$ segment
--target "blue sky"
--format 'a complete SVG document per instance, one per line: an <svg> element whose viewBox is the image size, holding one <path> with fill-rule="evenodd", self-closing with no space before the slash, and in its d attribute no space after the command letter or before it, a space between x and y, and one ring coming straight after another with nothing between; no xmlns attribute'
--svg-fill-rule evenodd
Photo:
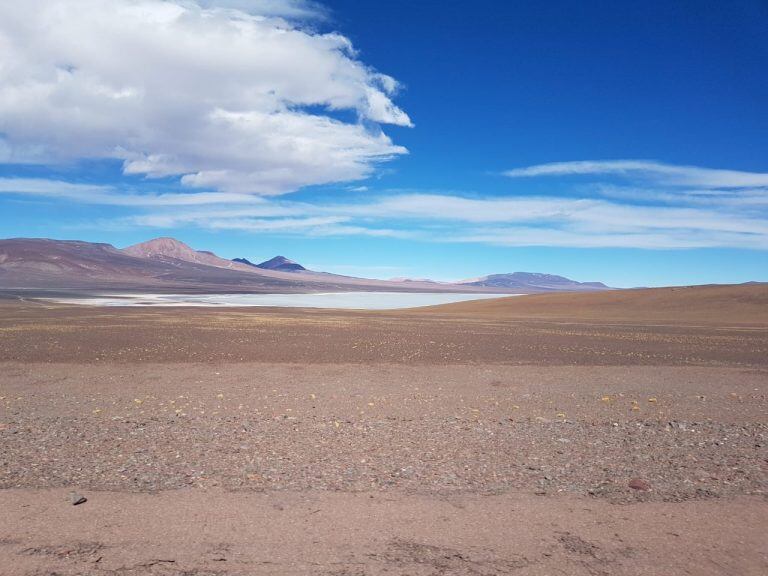
<svg viewBox="0 0 768 576"><path fill-rule="evenodd" d="M723 3L413 1L189 0L32 0L0 6L0 235L85 239L123 246L166 234L225 256L262 260L281 253L313 268L360 276L456 279L517 270L555 273L621 287L768 280L768 39L768 6L759 0Z"/></svg>

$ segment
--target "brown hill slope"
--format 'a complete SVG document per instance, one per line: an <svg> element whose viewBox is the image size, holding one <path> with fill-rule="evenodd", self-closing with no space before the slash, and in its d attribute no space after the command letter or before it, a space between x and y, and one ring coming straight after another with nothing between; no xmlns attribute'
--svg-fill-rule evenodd
<svg viewBox="0 0 768 576"><path fill-rule="evenodd" d="M768 326L768 284L741 284L621 290L603 292L540 294L442 305L419 309L417 313L422 313L488 317L492 316L502 319L548 319L557 320L624 321L642 323Z"/></svg>
<svg viewBox="0 0 768 576"><path fill-rule="evenodd" d="M130 255L108 244L44 239L19 238L0 241L0 288L28 288L54 290L69 289L93 290L98 289L239 291L307 291L313 289L308 283L274 277L275 274L225 269L214 266L172 258L149 258ZM329 284L319 285L315 289L330 288Z"/></svg>
<svg viewBox="0 0 768 576"><path fill-rule="evenodd" d="M237 262L219 257L208 251L199 251L178 240L168 237L160 237L122 249L123 253L136 257L162 261L177 260L214 267L241 271L251 273L259 273L254 268Z"/></svg>

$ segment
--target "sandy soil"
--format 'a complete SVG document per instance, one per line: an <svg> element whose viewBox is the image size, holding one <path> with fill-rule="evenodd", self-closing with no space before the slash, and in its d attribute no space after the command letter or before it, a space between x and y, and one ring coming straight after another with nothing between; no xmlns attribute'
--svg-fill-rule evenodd
<svg viewBox="0 0 768 576"><path fill-rule="evenodd" d="M632 310L614 312L610 321L522 316L516 313L470 314L471 310L370 313L295 310L91 309L8 302L0 305L0 574L189 574L426 574L763 574L768 572L768 331L756 315L751 323L720 321L704 327L689 306L679 317L668 313L664 322L631 320ZM73 507L71 490L88 499Z"/></svg>
<svg viewBox="0 0 768 576"><path fill-rule="evenodd" d="M334 492L228 493L220 490L167 492L159 496L99 491L83 506L67 506L65 490L27 491L8 490L0 492L0 505L6 513L4 521L16 527L0 541L0 574L187 575L261 574L280 575L358 575L365 574L450 575L618 575L721 574L753 576L765 575L765 502L757 498L743 498L674 504L645 503L618 507L590 498L544 497L510 493L494 496L461 495L450 499L408 494L355 494Z"/></svg>

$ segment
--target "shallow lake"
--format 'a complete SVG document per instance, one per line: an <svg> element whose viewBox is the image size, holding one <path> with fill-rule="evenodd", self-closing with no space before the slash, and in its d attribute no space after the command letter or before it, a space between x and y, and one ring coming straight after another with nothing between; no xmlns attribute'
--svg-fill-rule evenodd
<svg viewBox="0 0 768 576"><path fill-rule="evenodd" d="M400 309L511 296L516 296L511 294L477 294L431 293L358 292L338 293L284 294L204 294L200 295L178 294L123 294L76 298L61 298L51 299L61 303L100 306L150 306L157 307L180 306L195 306L228 307L257 306L377 310Z"/></svg>

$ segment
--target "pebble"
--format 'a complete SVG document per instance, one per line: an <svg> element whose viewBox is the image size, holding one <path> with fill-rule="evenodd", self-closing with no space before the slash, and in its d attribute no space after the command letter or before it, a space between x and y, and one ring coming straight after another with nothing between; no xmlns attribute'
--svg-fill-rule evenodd
<svg viewBox="0 0 768 576"><path fill-rule="evenodd" d="M87 498L82 495L74 491L69 493L69 499L72 505L76 506L87 502Z"/></svg>
<svg viewBox="0 0 768 576"><path fill-rule="evenodd" d="M643 479L635 478L630 480L628 485L631 489L645 491L650 490L651 484Z"/></svg>

